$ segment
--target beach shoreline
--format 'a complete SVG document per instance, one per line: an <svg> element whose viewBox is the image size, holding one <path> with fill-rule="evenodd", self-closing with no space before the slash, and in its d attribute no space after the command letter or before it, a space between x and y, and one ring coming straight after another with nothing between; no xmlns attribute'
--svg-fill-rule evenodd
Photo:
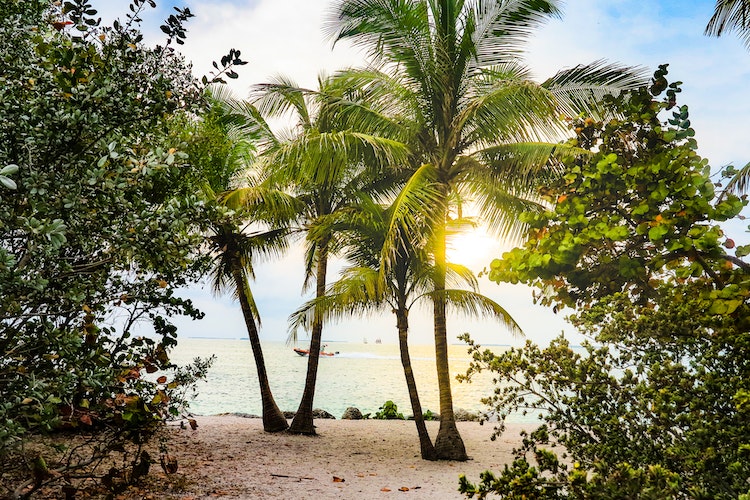
<svg viewBox="0 0 750 500"><path fill-rule="evenodd" d="M261 419L225 415L195 417L198 425L196 429L171 425L166 430L168 452L178 462L178 473L166 476L158 466L153 467L148 484L162 486L155 498L175 498L186 500L213 498L259 499L270 498L319 499L371 499L390 498L441 499L466 498L458 493L458 476L464 473L471 482L478 482L480 473L486 470L501 471L504 465L512 462L512 449L522 443L518 432L534 427L529 424L509 424L504 434L492 442L493 424L481 425L477 422L457 422L470 459L466 462L444 461L429 462L421 459L415 424L410 420L315 420L318 436L302 436L285 433L271 434L263 432ZM440 422L427 422L430 435L434 439Z"/></svg>

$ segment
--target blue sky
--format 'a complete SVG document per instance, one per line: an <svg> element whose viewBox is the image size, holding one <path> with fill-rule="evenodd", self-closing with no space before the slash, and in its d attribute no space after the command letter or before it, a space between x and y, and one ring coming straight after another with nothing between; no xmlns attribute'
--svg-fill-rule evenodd
<svg viewBox="0 0 750 500"><path fill-rule="evenodd" d="M561 69L601 59L646 67L652 72L659 64L669 63L669 80L684 82L680 102L689 106L701 153L715 168L730 163L740 166L750 161L750 143L746 116L750 116L750 54L732 33L719 39L702 36L715 4L714 0L567 0L563 6L563 17L544 26L529 43L526 61L540 81ZM239 49L249 64L239 69L240 78L230 83L237 96L243 97L252 84L263 82L280 72L294 78L301 85L313 87L319 72L362 64L362 55L340 44L333 52L321 33L322 20L331 0L195 0L158 2L159 12L144 17L147 39L156 43L160 38L159 23L164 13L168 15L172 5L188 6L196 16L188 24L188 39L182 51L193 62L197 76L210 71L212 63L232 48ZM302 253L297 249L281 261L261 266L253 288L263 317L262 339L285 340L287 316L301 303ZM530 291L522 287L501 286L485 281L481 290L505 306L525 330L527 338L544 344L563 330L574 340L580 340L560 316L532 303ZM202 322L177 321L182 335L244 338L245 332L239 309L229 298L217 299L197 286L185 292L208 314ZM385 342L397 341L393 318L387 315L330 326L324 333L325 339L358 341L380 337ZM490 324L453 318L448 330L451 338L467 330L481 343L520 343L503 330ZM476 234L457 251L470 256L477 271L508 246ZM429 314L412 314L412 339L418 343L430 343L432 334ZM91 0L106 20L126 12L126 0ZM732 236L739 241L748 240L745 225L732 226Z"/></svg>

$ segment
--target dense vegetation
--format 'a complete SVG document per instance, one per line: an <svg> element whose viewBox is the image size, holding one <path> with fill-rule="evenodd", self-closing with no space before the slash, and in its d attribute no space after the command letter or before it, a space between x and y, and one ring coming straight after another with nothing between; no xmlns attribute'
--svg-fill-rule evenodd
<svg viewBox="0 0 750 500"><path fill-rule="evenodd" d="M667 84L665 65L658 70L650 87L608 101L623 117L602 123L589 119L571 120L576 143L592 152L566 161L563 178L543 189L555 208L525 217L531 227L527 243L491 263L490 278L497 281L522 282L538 287L540 302L557 307L575 306L571 322L593 341L576 350L562 336L544 350L532 344L497 355L474 348L475 361L470 371L491 370L500 385L487 402L503 419L512 411L538 411L543 424L525 439L514 463L505 467L500 477L487 472L476 486L462 478L462 490L470 496L494 493L507 498L731 498L750 493L750 399L750 311L748 307L750 265L740 258L750 253L750 246L736 246L719 225L738 216L747 202L720 187L737 173L731 168L712 180L709 164L697 154L687 106L677 106L678 83ZM563 445L562 460L545 447Z"/></svg>
<svg viewBox="0 0 750 500"><path fill-rule="evenodd" d="M175 293L177 288L202 276L207 263L199 251L203 241L200 230L212 213L190 185L186 153L169 126L174 117L200 111L203 90L172 45L181 43L189 10L179 10L164 25L165 45L147 48L138 29L139 15L152 2L134 1L127 19L103 28L88 2L4 1L0 4L0 60L3 66L0 89L0 228L0 350L0 457L4 476L1 494L27 495L48 482L63 481L75 492L75 486L59 472L76 471L76 476L94 475L93 468L128 442L138 446L122 469L114 468L101 480L113 488L137 478L149 468L140 446L166 418L181 415L188 387L207 367L205 360L180 370L169 362L169 349L176 344L176 331L168 317L179 314L200 319L201 313ZM15 454L27 435L70 429L90 438L89 455L68 447L41 451L33 463ZM238 53L225 61L223 74L229 73ZM61 452L58 463L46 463L45 455Z"/></svg>
<svg viewBox="0 0 750 500"><path fill-rule="evenodd" d="M367 49L370 66L320 78L318 90L303 89L285 78L255 87L248 102L234 99L209 84L238 76L233 67L244 64L235 49L215 64L216 73L198 80L175 48L183 43L190 10L177 8L162 27L164 44L147 48L139 29L140 15L154 0L133 0L126 18L104 27L87 1L0 0L0 337L0 455L3 494L21 498L57 481L73 496L82 479L94 477L111 492L143 477L153 461L143 447L168 418L182 415L191 384L208 369L205 359L180 369L168 357L178 338L172 315L203 316L177 289L210 276L217 291L230 290L240 303L253 350L262 393L264 430L275 433L289 426L272 397L258 333L260 317L250 289L256 259L284 252L293 234L304 234L306 285L314 286L316 298L296 311L291 326L310 329L312 341L304 393L290 431L314 435L312 409L324 322L381 308L394 312L402 362L424 458L466 460L467 454L455 423L448 366L446 317L448 308L496 320L514 332L518 327L502 306L479 294L475 275L446 259L449 239L482 221L500 237L528 234L527 244L491 264L490 279L535 285L542 304L576 308L571 322L593 340L581 352L560 338L543 350L531 344L497 356L476 347L473 371L492 370L503 384L487 401L501 418L516 410L541 412L543 427L527 436L516 460L497 477L488 472L477 486L463 478L461 488L468 496L495 493L511 498L734 498L748 491L750 452L750 376L747 248L724 236L724 224L739 215L747 201L733 192L746 187L750 169L727 169L715 180L707 161L699 157L687 107L677 105L680 84L668 82L662 66L647 87L639 70L599 62L562 71L539 85L520 61L520 48L540 24L561 13L557 0L472 3L463 1L339 0L326 27L336 41L349 40ZM408 352L409 309L421 299L433 308L441 425L433 445L426 428ZM742 2L723 2L711 23L716 34L729 27L747 30ZM33 455L22 450L28 439L65 431L87 443L83 448L45 441ZM337 253L350 263L336 283L328 283L328 258ZM297 123L291 133L273 131L267 121L292 112ZM375 418L403 418L389 400ZM466 203L480 207L478 219L463 217ZM541 447L553 443L565 447L562 458ZM161 464L169 472L175 465L160 446ZM107 459L121 453L116 468ZM565 130L575 137L559 143Z"/></svg>

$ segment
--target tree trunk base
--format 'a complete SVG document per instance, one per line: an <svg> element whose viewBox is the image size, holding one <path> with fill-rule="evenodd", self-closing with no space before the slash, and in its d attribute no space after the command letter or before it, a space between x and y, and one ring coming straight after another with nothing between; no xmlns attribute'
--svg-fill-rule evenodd
<svg viewBox="0 0 750 500"><path fill-rule="evenodd" d="M289 425L282 412L278 411L274 412L269 415L264 412L263 417L263 427L265 432L274 433L280 432L285 430L289 428Z"/></svg>
<svg viewBox="0 0 750 500"><path fill-rule="evenodd" d="M454 421L441 421L439 430L435 444L435 451L437 455L437 459L442 460L467 461L468 459L463 441L459 433L456 425Z"/></svg>
<svg viewBox="0 0 750 500"><path fill-rule="evenodd" d="M309 418L304 418L299 416L303 413L298 411L293 420L291 424L287 430L288 433L313 436L317 434L315 430L315 426L313 424L313 419L311 415Z"/></svg>

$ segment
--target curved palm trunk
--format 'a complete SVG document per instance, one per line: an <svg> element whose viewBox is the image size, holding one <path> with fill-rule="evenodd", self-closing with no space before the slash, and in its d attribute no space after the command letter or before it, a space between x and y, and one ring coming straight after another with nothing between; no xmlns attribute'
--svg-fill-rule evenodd
<svg viewBox="0 0 750 500"><path fill-rule="evenodd" d="M256 365L262 401L262 416L264 432L279 432L288 428L287 421L275 402L270 388L258 332L246 291L248 287L244 274L238 264L234 263L232 272L248 334Z"/></svg>
<svg viewBox="0 0 750 500"><path fill-rule="evenodd" d="M316 435L313 420L313 405L322 334L323 324L321 315L316 311L314 315L306 380L301 402L289 429L289 432L308 435ZM316 298L325 296L328 246L327 242L320 243L316 274Z"/></svg>
<svg viewBox="0 0 750 500"><path fill-rule="evenodd" d="M408 346L408 318L405 308L396 311L399 340L400 354L415 422L417 429L420 443L421 457L426 460L436 460L437 456L436 451L430 439L424 419L417 389L416 382L411 364Z"/></svg>
<svg viewBox="0 0 750 500"><path fill-rule="evenodd" d="M448 357L446 310L445 297L441 294L445 289L446 257L446 240L444 228L439 228L436 237L434 255L437 271L435 281L435 289L436 295L433 300L434 314L434 330L436 362L438 381L441 422L435 444L438 459L463 461L468 460L463 441L456 426L453 408Z"/></svg>

